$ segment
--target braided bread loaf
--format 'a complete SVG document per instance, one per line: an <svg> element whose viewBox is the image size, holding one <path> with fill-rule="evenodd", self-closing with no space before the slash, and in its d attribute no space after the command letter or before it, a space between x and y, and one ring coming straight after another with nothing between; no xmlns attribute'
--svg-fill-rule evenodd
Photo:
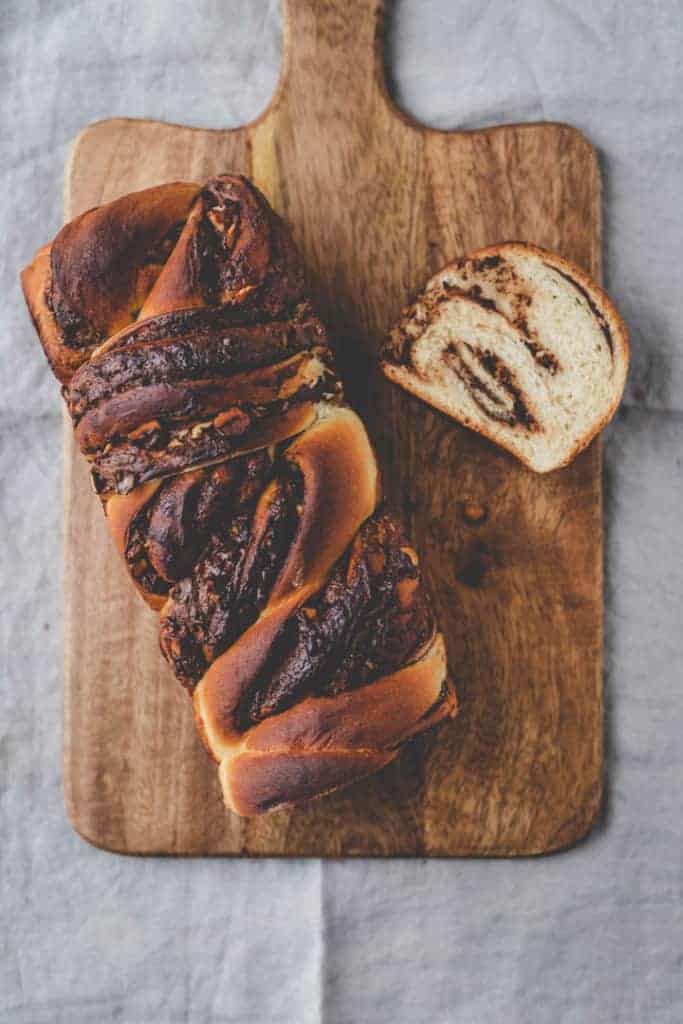
<svg viewBox="0 0 683 1024"><path fill-rule="evenodd" d="M398 523L380 503L379 470L362 421L344 404L325 328L306 301L303 268L289 232L258 190L243 177L222 175L204 185L174 183L132 194L87 212L67 225L21 274L26 301L50 364L60 382L79 445L91 465L93 484L103 503L113 537L143 598L161 613L161 649L192 696L200 734L217 763L227 807L245 816L318 796L387 765L408 739L455 713L455 693L447 675L443 637L437 632L415 555Z"/></svg>

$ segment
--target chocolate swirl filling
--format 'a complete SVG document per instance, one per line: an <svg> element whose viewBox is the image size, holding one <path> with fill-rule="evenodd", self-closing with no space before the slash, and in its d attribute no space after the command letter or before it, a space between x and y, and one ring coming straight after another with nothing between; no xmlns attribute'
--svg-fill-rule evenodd
<svg viewBox="0 0 683 1024"><path fill-rule="evenodd" d="M482 350L463 341L449 342L442 357L467 388L472 399L489 418L513 426L519 426L530 432L538 431L539 425L526 403L512 371L490 350ZM478 371L475 362L485 371L488 377L483 377Z"/></svg>
<svg viewBox="0 0 683 1024"><path fill-rule="evenodd" d="M325 587L288 621L274 648L262 685L257 684L244 700L241 713L243 728L279 713L306 696L331 696L366 684L396 669L410 659L430 638L434 628L431 610L420 576L415 553L407 544L403 531L397 521L384 510L380 510L362 526L351 548L334 568Z"/></svg>
<svg viewBox="0 0 683 1024"><path fill-rule="evenodd" d="M193 567L192 575L179 582L172 590L161 624L161 648L183 685L192 689L210 664L253 622L265 604L286 557L298 524L303 482L294 469L270 480L259 500L257 508L223 517L202 556Z"/></svg>
<svg viewBox="0 0 683 1024"><path fill-rule="evenodd" d="M162 483L151 499L130 521L124 555L131 574L148 594L165 595L173 584L190 574L220 520L237 515L254 504L270 472L273 457L268 450L233 459L215 466L180 474Z"/></svg>
<svg viewBox="0 0 683 1024"><path fill-rule="evenodd" d="M98 354L78 370L63 391L74 426L89 411L105 400L133 388L213 378L258 369L273 363L279 363L302 351L327 345L326 332L321 322L311 314L292 320L249 325L223 325L206 321L186 324L187 318L174 314L162 331L156 319L137 324L121 343ZM201 309L192 313L206 313Z"/></svg>

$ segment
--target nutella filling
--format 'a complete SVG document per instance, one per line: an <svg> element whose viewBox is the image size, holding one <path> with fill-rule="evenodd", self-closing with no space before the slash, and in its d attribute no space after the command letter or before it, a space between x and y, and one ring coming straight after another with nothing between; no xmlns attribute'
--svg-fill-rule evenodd
<svg viewBox="0 0 683 1024"><path fill-rule="evenodd" d="M220 519L236 514L256 500L270 471L273 456L266 450L171 478L160 487L151 500L133 519L129 525L125 555L131 573L143 589L152 594L165 595L172 584L190 574Z"/></svg>
<svg viewBox="0 0 683 1024"><path fill-rule="evenodd" d="M151 340L145 337L143 331L130 335L127 343L96 354L77 371L65 391L68 409L76 426L82 416L104 400L132 388L222 377L279 363L302 351L326 344L326 335L321 323L314 316L300 321L190 329L172 333L169 327L168 333Z"/></svg>
<svg viewBox="0 0 683 1024"><path fill-rule="evenodd" d="M427 642L434 628L431 610L420 576L415 553L407 546L400 526L388 513L379 511L364 524L350 549L337 564L324 588L289 620L276 643L263 677L265 686L258 681L243 700L240 714L242 729L283 711L305 696L330 696L368 684L400 667Z"/></svg>
<svg viewBox="0 0 683 1024"><path fill-rule="evenodd" d="M259 517L253 507L249 513L224 518L216 529L190 577L183 579L170 592L171 601L162 620L161 633L161 648L184 685L193 688L211 663L253 623L264 606L285 560L298 526L303 484L299 473L289 466L287 474L271 480L258 502Z"/></svg>

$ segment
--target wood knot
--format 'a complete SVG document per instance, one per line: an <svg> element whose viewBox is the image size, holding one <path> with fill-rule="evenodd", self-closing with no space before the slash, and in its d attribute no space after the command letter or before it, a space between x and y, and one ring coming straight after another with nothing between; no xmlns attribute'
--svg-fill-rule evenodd
<svg viewBox="0 0 683 1024"><path fill-rule="evenodd" d="M483 541L476 541L463 555L462 560L457 570L456 576L459 581L470 588L476 588L481 586L490 569L493 567L494 561L490 548Z"/></svg>
<svg viewBox="0 0 683 1024"><path fill-rule="evenodd" d="M482 504L473 500L468 500L461 503L461 514L464 521L471 525L479 525L485 522L488 518L488 509Z"/></svg>

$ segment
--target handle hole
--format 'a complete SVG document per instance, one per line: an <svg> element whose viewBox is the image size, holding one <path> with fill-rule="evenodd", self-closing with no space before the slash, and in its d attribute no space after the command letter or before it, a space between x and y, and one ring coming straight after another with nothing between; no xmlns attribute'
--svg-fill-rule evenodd
<svg viewBox="0 0 683 1024"><path fill-rule="evenodd" d="M544 106L536 75L546 71L534 67L535 40L543 33L543 25L533 11L525 13L516 4L478 3L445 3L441 0L395 0L387 5L384 41L384 63L386 87L393 103L411 119L426 126L443 130L482 128L494 124L541 120L550 115Z"/></svg>

